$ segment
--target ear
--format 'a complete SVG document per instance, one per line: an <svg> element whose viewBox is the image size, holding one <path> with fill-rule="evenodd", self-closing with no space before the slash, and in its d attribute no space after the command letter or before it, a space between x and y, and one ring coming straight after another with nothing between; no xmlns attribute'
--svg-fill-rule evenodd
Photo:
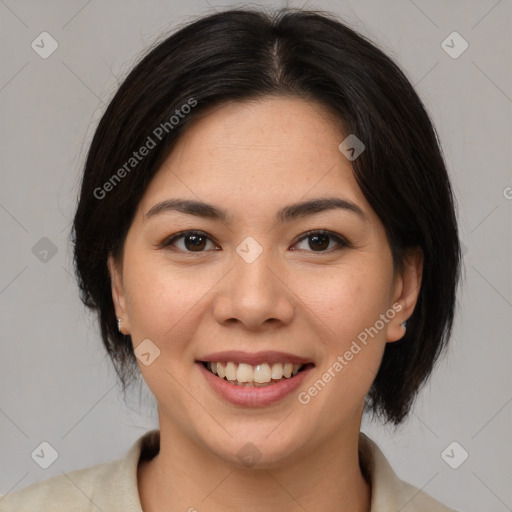
<svg viewBox="0 0 512 512"><path fill-rule="evenodd" d="M113 302L117 319L121 319L120 329L121 333L126 335L130 334L130 325L129 318L126 307L126 300L123 283L122 269L120 265L112 255L109 255L107 263L111 280L111 289Z"/></svg>
<svg viewBox="0 0 512 512"><path fill-rule="evenodd" d="M396 272L392 305L395 305L393 309L397 312L395 316L389 323L386 338L388 342L392 342L397 341L403 337L405 333L405 328L400 324L406 321L412 315L415 308L421 287L423 268L423 251L418 247L408 249L404 258L402 269Z"/></svg>

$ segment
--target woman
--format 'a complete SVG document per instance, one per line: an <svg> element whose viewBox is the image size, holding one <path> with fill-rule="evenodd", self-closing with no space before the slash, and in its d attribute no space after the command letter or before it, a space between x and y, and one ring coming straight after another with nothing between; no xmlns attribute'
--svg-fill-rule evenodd
<svg viewBox="0 0 512 512"><path fill-rule="evenodd" d="M48 479L1 500L0 510L139 512L195 510L447 511L451 510L416 488L398 479L378 447L359 430L364 409L393 424L402 422L448 340L452 325L460 264L460 250L451 188L433 127L416 93L401 71L379 49L334 18L314 12L284 10L278 13L232 10L198 19L156 46L129 74L102 117L88 153L74 228L76 270L84 303L98 312L102 336L124 388L140 373L158 402L159 428L139 438L124 459Z"/></svg>

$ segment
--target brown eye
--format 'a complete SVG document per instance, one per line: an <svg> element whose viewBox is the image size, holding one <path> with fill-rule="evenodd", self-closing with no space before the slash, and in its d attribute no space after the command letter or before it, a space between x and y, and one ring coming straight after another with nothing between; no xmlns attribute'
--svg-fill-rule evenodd
<svg viewBox="0 0 512 512"><path fill-rule="evenodd" d="M322 251L328 248L330 239L329 235L321 234L317 235L310 235L308 238L308 243L311 250L316 251Z"/></svg>
<svg viewBox="0 0 512 512"><path fill-rule="evenodd" d="M203 252L214 249L218 249L209 236L202 232L189 231L176 234L162 243L161 247L166 248L176 249L185 253L196 252L196 253Z"/></svg>
<svg viewBox="0 0 512 512"><path fill-rule="evenodd" d="M187 250L194 251L202 251L206 247L207 237L199 235L193 234L184 236L184 244Z"/></svg>
<svg viewBox="0 0 512 512"><path fill-rule="evenodd" d="M312 231L307 233L296 243L294 247L303 250L317 252L329 252L332 250L339 249L350 246L349 242L340 236L330 232L320 231Z"/></svg>

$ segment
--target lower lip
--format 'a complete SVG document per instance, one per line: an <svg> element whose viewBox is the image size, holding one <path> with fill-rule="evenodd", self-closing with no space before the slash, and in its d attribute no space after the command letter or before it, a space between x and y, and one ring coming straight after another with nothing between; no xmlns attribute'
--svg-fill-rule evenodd
<svg viewBox="0 0 512 512"><path fill-rule="evenodd" d="M303 381L311 369L310 366L289 379L284 378L278 382L267 386L257 387L250 387L234 385L225 380L218 377L205 368L202 363L196 363L207 381L216 393L228 401L235 405L252 407L267 406L277 402L293 392Z"/></svg>

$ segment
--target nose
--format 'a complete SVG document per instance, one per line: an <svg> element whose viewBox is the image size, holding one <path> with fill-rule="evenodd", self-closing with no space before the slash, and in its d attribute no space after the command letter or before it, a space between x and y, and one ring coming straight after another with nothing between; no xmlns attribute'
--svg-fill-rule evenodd
<svg viewBox="0 0 512 512"><path fill-rule="evenodd" d="M256 260L249 263L237 255L234 258L234 266L223 281L222 286L217 289L217 294L213 302L213 313L216 321L223 325L234 324L243 325L246 329L256 331L289 324L292 320L295 312L293 293L286 281L284 274L272 260L270 252L264 251Z"/></svg>

